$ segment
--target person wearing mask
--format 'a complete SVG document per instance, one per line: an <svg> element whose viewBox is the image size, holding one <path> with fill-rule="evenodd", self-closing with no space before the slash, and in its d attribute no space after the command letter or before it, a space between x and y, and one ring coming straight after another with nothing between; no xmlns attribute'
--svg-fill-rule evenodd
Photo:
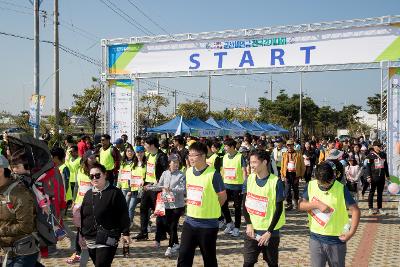
<svg viewBox="0 0 400 267"><path fill-rule="evenodd" d="M275 161L278 172L278 176L281 177L281 171L282 153L282 146L283 148L282 140L280 139L278 139L277 144L278 145L274 148L272 153L274 161Z"/></svg>
<svg viewBox="0 0 400 267"><path fill-rule="evenodd" d="M265 151L256 150L250 153L250 165L252 172L244 183L243 190L244 194L243 201L243 206L244 216L246 223L246 236L244 244L244 267L254 266L261 251L263 254L263 258L270 267L274 266L278 266L278 249L280 241L279 231L285 223L285 212L283 206L283 202L285 198L285 191L283 181L273 174L269 172L268 167L270 159L269 154Z"/></svg>
<svg viewBox="0 0 400 267"><path fill-rule="evenodd" d="M145 150L143 146L136 146L135 151L132 162L131 177L129 184L130 188L130 192L127 193L126 197L128 206L130 222L132 223L134 218L135 212L136 207L138 203L139 189L141 190L143 186L146 173L146 163ZM129 150L134 148L129 145L126 151L130 153Z"/></svg>
<svg viewBox="0 0 400 267"><path fill-rule="evenodd" d="M73 203L72 210L73 223L77 228L77 233L75 241L75 252L65 261L69 264L73 264L79 262L83 265L87 262L89 257L87 249L81 249L86 247L83 239L80 233L81 223L81 207L84 197L86 193L92 186L89 176L89 170L97 161L95 152L93 150L89 150L85 152L82 158L81 163L76 173L76 182L74 190L76 193Z"/></svg>
<svg viewBox="0 0 400 267"><path fill-rule="evenodd" d="M315 150L313 150L310 144L310 142L306 142L304 146L303 153L303 158L305 169L304 178L307 184L311 179L311 178L316 159Z"/></svg>
<svg viewBox="0 0 400 267"><path fill-rule="evenodd" d="M187 198L186 203L187 207L186 212L186 216L181 236L181 243L177 266L182 267L193 266L193 260L196 249L199 245L203 260L204 267L214 267L218 266L216 254L216 243L219 227L219 223L218 219L221 214L221 207L225 202L227 198L222 176L206 163L207 147L204 143L196 142L189 147L189 153L190 167L186 173L186 188Z"/></svg>
<svg viewBox="0 0 400 267"><path fill-rule="evenodd" d="M241 223L242 191L242 187L245 179L247 179L247 166L246 159L235 148L237 143L232 139L226 139L224 142L224 148L226 152L223 159L222 170L222 174L227 194L229 199L233 200L234 204L235 216L235 223L232 222L228 201L226 201L222 207L222 212L225 219L226 225L224 232L226 234L230 234L235 237L238 237L240 232L239 231Z"/></svg>
<svg viewBox="0 0 400 267"><path fill-rule="evenodd" d="M286 144L287 148L287 152L284 152L282 156L281 178L285 182L286 196L286 210L290 210L294 207L296 210L298 206L299 194L299 181L301 177L303 177L305 170L303 158L300 152L296 152L294 149L294 141L291 139L289 139ZM292 189L294 194L294 205L292 202Z"/></svg>
<svg viewBox="0 0 400 267"><path fill-rule="evenodd" d="M168 159L169 165L169 169L163 172L157 186L157 190L161 189L161 198L163 199L165 207L165 216L159 218L157 226L156 240L159 246L163 232L159 233L159 230L166 229L169 235L169 244L164 255L168 257L180 250L177 232L177 228L180 217L184 214L185 208L185 202L184 197L186 190L185 174L180 171L181 165L181 160L179 155L175 154L171 154Z"/></svg>
<svg viewBox="0 0 400 267"><path fill-rule="evenodd" d="M101 147L99 151L99 163L103 165L106 168L108 177L109 177L108 181L112 184L114 184L114 182L118 175L118 173L120 166L120 154L117 148L113 147L110 142L111 137L107 134L103 134L101 137Z"/></svg>
<svg viewBox="0 0 400 267"><path fill-rule="evenodd" d="M373 141L373 150L368 154L366 158L367 162L366 171L365 169L367 180L370 184L370 189L368 198L369 214L375 214L386 215L386 212L382 208L382 197L385 184L385 181L389 179L389 173L386 154L381 149L381 143L378 141ZM377 191L377 209L375 212L373 209L373 203L375 191Z"/></svg>
<svg viewBox="0 0 400 267"><path fill-rule="evenodd" d="M149 210L155 208L155 204L157 192L147 190L147 186L151 187L156 184L157 184L162 174L168 167L168 158L166 154L162 152L159 148L159 139L154 135L152 135L145 138L145 148L148 153L146 165L146 175L143 190L143 194L141 199L140 212L140 219L141 227L140 232L135 238L137 241L146 240L148 239L149 211Z"/></svg>
<svg viewBox="0 0 400 267"><path fill-rule="evenodd" d="M188 154L188 150L189 149L185 148L184 138L180 135L178 135L173 137L173 147L170 152L172 154L178 154L180 157L181 161L181 165L185 168L189 166Z"/></svg>
<svg viewBox="0 0 400 267"><path fill-rule="evenodd" d="M336 180L333 168L331 162L322 162L316 168L316 179L309 182L304 190L302 198L299 204L299 209L308 213L308 217L310 232L310 241L309 245L311 257L311 267L325 267L327 263L331 266L345 266L346 248L346 242L352 238L356 232L360 218L360 211L356 203L350 194L346 186ZM351 223L349 226L348 209L351 214Z"/></svg>
<svg viewBox="0 0 400 267"><path fill-rule="evenodd" d="M36 232L36 210L34 197L24 184L12 178L8 160L2 155L0 155L0 263L3 266L24 266L31 267L35 266L39 255L39 251L33 233Z"/></svg>
<svg viewBox="0 0 400 267"><path fill-rule="evenodd" d="M130 244L129 231L130 224L129 222L128 209L125 198L120 190L111 184L107 179L106 167L98 163L91 165L89 177L93 188L88 190L84 197L81 208L81 232L86 241L90 257L96 267L111 266L113 260L116 252L121 234L124 242Z"/></svg>

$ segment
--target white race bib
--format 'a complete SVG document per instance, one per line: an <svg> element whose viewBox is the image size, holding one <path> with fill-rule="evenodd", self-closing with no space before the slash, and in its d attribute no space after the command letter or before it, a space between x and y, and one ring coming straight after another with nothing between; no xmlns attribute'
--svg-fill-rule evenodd
<svg viewBox="0 0 400 267"><path fill-rule="evenodd" d="M155 164L154 164L147 162L146 173L146 175L151 177L155 176Z"/></svg>
<svg viewBox="0 0 400 267"><path fill-rule="evenodd" d="M296 166L294 161L289 161L287 165L287 170L290 172L295 172L296 170Z"/></svg>
<svg viewBox="0 0 400 267"><path fill-rule="evenodd" d="M187 184L187 204L189 205L202 206L202 200L204 188L200 186L192 185Z"/></svg>
<svg viewBox="0 0 400 267"><path fill-rule="evenodd" d="M316 221L316 222L324 228L328 223L331 218L331 217L335 210L333 208L329 207L329 212L326 213L322 212L318 209L314 209L308 212ZM314 202L319 201L317 197L316 199L315 195L312 200L312 202Z"/></svg>
<svg viewBox="0 0 400 267"><path fill-rule="evenodd" d="M236 178L236 168L224 168L224 178L230 180L235 180Z"/></svg>
<svg viewBox="0 0 400 267"><path fill-rule="evenodd" d="M131 179L131 171L123 170L121 170L120 173L120 181L118 182L123 183L130 181Z"/></svg>
<svg viewBox="0 0 400 267"><path fill-rule="evenodd" d="M80 181L79 185L79 189L78 193L80 196L84 196L88 190L89 191L92 187L92 186L91 182Z"/></svg>
<svg viewBox="0 0 400 267"><path fill-rule="evenodd" d="M266 197L260 196L247 192L247 194L245 204L247 210L249 214L251 214L262 217L265 217L266 215L268 204L268 198Z"/></svg>
<svg viewBox="0 0 400 267"><path fill-rule="evenodd" d="M131 188L139 188L142 184L143 186L143 180L141 176L131 176L130 184Z"/></svg>
<svg viewBox="0 0 400 267"><path fill-rule="evenodd" d="M376 169L383 169L384 167L384 159L383 159L378 158L374 160L374 165Z"/></svg>

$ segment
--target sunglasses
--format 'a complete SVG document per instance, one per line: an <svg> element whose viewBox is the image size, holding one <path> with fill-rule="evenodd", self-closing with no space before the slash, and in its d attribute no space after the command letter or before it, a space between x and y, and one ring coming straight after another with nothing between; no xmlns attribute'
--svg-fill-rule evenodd
<svg viewBox="0 0 400 267"><path fill-rule="evenodd" d="M98 173L94 174L90 174L89 176L90 180L96 179L97 180L101 178L101 173Z"/></svg>

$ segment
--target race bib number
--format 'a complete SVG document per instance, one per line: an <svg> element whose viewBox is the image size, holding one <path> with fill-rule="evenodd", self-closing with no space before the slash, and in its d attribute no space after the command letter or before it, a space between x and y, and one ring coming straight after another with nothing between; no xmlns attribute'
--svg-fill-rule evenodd
<svg viewBox="0 0 400 267"><path fill-rule="evenodd" d="M164 201L170 203L171 203L175 202L175 198L173 193L171 191L170 193L164 192L162 195Z"/></svg>
<svg viewBox="0 0 400 267"><path fill-rule="evenodd" d="M290 172L295 172L296 170L296 166L294 161L289 161L287 165L287 170Z"/></svg>
<svg viewBox="0 0 400 267"><path fill-rule="evenodd" d="M204 188L200 186L191 185L187 185L187 204L189 205L202 206L202 200Z"/></svg>
<svg viewBox="0 0 400 267"><path fill-rule="evenodd" d="M131 180L131 173L130 171L122 170L121 169L120 178L120 182L123 183L127 182Z"/></svg>
<svg viewBox="0 0 400 267"><path fill-rule="evenodd" d="M311 166L311 163L309 159L307 159L307 158L304 154L303 158L304 156L304 162L305 166Z"/></svg>
<svg viewBox="0 0 400 267"><path fill-rule="evenodd" d="M146 175L151 177L155 176L155 164L154 164L147 162L146 173Z"/></svg>
<svg viewBox="0 0 400 267"><path fill-rule="evenodd" d="M378 158L374 160L374 165L376 169L383 169L384 167L384 159L383 159Z"/></svg>
<svg viewBox="0 0 400 267"><path fill-rule="evenodd" d="M92 187L92 186L91 182L80 181L79 185L79 189L78 193L80 196L84 196L88 190L89 191Z"/></svg>
<svg viewBox="0 0 400 267"><path fill-rule="evenodd" d="M143 185L143 180L141 176L132 176L130 182L131 188L135 188L134 189L138 188Z"/></svg>
<svg viewBox="0 0 400 267"><path fill-rule="evenodd" d="M323 213L325 212L322 212L318 209L314 209L308 212L317 223L324 228L328 223L331 218L331 217L335 210L333 208L329 207L329 212ZM320 200L314 196L312 199L312 202L315 202Z"/></svg>
<svg viewBox="0 0 400 267"><path fill-rule="evenodd" d="M245 204L247 210L249 214L251 214L262 217L265 217L267 213L268 203L268 198L266 197L260 196L247 192L247 194Z"/></svg>
<svg viewBox="0 0 400 267"><path fill-rule="evenodd" d="M224 178L230 180L235 180L236 176L236 168L224 168Z"/></svg>

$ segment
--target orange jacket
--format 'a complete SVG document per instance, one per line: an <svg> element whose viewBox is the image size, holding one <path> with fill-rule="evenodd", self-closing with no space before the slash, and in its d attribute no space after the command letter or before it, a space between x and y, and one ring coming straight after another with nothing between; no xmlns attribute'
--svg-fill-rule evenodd
<svg viewBox="0 0 400 267"><path fill-rule="evenodd" d="M296 177L303 177L303 176L305 172L305 167L302 155L300 152L296 152L296 151L292 153L286 152L284 152L282 156L281 171L281 177L286 177L287 167L289 161L289 157L292 157L293 161L294 160L296 168Z"/></svg>

